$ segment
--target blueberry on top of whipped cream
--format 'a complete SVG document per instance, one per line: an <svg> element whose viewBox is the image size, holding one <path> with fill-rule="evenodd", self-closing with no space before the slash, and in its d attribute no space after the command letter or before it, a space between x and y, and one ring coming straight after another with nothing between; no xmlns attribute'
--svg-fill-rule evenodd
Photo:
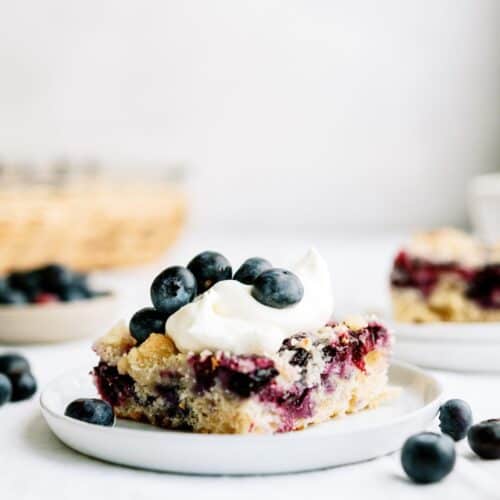
<svg viewBox="0 0 500 500"><path fill-rule="evenodd" d="M230 263L222 254L210 251L200 253L185 267L175 266L165 269L154 280L151 289L151 298L155 308L144 308L134 314L128 328L139 345L153 333L167 333L181 352L228 351L238 354L253 354L276 353L285 338L300 331L319 328L328 322L332 315L333 299L329 272L325 262L316 250L312 249L290 270L273 267L269 261L257 257L246 260L233 277Z"/></svg>
<svg viewBox="0 0 500 500"><path fill-rule="evenodd" d="M316 250L312 249L292 268L294 286L292 302L283 307L268 306L255 298L255 286L259 279L251 286L235 280L224 280L217 283L168 318L166 324L166 331L181 352L228 351L238 354L261 354L277 352L284 339L300 331L320 328L330 320L333 310L333 296L329 271L325 261Z"/></svg>

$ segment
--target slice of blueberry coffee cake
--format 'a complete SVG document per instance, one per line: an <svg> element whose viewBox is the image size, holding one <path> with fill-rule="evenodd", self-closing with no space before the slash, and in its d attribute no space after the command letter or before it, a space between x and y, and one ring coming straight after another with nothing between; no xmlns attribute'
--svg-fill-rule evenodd
<svg viewBox="0 0 500 500"><path fill-rule="evenodd" d="M272 267L269 262L259 258L248 259L234 275L226 258L214 252L201 253L186 267L168 268L155 279L150 290L154 307L141 309L133 316L128 327L121 322L94 345L100 360L93 373L100 396L112 405L117 417L146 422L165 428L208 433L270 433L297 430L333 417L375 406L386 394L388 362L392 335L375 319L352 319L339 323L331 322L333 300L329 273L325 261L312 249L291 271Z"/></svg>
<svg viewBox="0 0 500 500"><path fill-rule="evenodd" d="M444 228L415 235L407 246L398 253L394 261L390 279L394 318L399 321L420 323L442 321L468 322L477 321L500 321L500 254L495 249L486 247L473 237L455 229Z"/></svg>

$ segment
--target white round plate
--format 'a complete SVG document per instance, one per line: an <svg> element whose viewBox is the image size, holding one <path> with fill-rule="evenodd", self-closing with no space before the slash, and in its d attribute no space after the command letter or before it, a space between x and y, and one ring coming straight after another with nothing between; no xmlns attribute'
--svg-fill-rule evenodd
<svg viewBox="0 0 500 500"><path fill-rule="evenodd" d="M96 331L104 331L111 326L117 318L118 307L117 298L113 293L105 296L70 302L60 302L40 305L36 304L29 304L18 306L0 305L0 342L19 343L53 342L76 339L94 335Z"/></svg>
<svg viewBox="0 0 500 500"><path fill-rule="evenodd" d="M425 367L458 371L477 372L500 372L500 323L453 323L449 322L422 324L412 324L383 320L393 331L395 336L394 355L399 359Z"/></svg>
<svg viewBox="0 0 500 500"><path fill-rule="evenodd" d="M398 450L408 436L425 428L437 414L442 388L433 377L410 365L394 362L390 369L390 384L400 388L397 394L378 408L343 417L296 432L273 435L211 435L163 430L148 425L118 420L115 427L107 428L84 423L64 416L65 406L74 399L82 397L95 397L96 393L87 370L81 370L61 377L49 384L42 393L40 403L43 414L49 426L59 439L70 447L86 455L122 465L161 471L202 474L269 474L311 470L368 460Z"/></svg>
<svg viewBox="0 0 500 500"><path fill-rule="evenodd" d="M399 322L394 320L388 308L381 306L377 308L362 306L356 310L363 310L367 315L373 314L391 329L395 338L393 353L396 358L421 367L464 372L500 372L500 322L467 323L447 322L440 322L419 324ZM347 312L355 309L349 308Z"/></svg>

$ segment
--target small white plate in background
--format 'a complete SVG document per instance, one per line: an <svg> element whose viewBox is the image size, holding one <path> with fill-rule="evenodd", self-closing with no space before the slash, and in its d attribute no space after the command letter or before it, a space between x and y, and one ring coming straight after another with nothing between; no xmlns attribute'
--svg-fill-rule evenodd
<svg viewBox="0 0 500 500"><path fill-rule="evenodd" d="M337 317L343 318L352 315L351 311L360 311L365 315L374 315L384 323L394 334L394 341L393 354L397 359L426 368L456 371L461 372L500 372L500 322L481 322L460 323L456 322L410 323L394 321L389 306L370 307L359 305L355 308L350 306Z"/></svg>
<svg viewBox="0 0 500 500"><path fill-rule="evenodd" d="M423 367L466 372L500 372L500 323L464 323L442 322L423 324L415 324L398 322L382 317L382 321L393 330L395 338L393 352L397 358Z"/></svg>

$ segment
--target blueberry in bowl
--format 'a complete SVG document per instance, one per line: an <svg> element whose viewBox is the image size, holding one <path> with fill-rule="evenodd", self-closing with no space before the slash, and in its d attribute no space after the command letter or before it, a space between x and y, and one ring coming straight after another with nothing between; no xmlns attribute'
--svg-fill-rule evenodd
<svg viewBox="0 0 500 500"><path fill-rule="evenodd" d="M19 343L55 341L77 338L94 334L114 317L117 306L117 299L113 293L95 290L88 282L86 275L74 271L60 264L51 264L28 271L14 271L0 279L0 341Z"/></svg>
<svg viewBox="0 0 500 500"><path fill-rule="evenodd" d="M0 374L0 407L7 403L7 402L11 400L12 392L12 385L10 379L5 375L1 373Z"/></svg>
<svg viewBox="0 0 500 500"><path fill-rule="evenodd" d="M88 284L86 275L71 270L65 266L53 263L42 267L26 271L13 271L5 277L0 279L0 305L13 305L30 304L43 305L89 299L102 296L102 292L94 291Z"/></svg>

